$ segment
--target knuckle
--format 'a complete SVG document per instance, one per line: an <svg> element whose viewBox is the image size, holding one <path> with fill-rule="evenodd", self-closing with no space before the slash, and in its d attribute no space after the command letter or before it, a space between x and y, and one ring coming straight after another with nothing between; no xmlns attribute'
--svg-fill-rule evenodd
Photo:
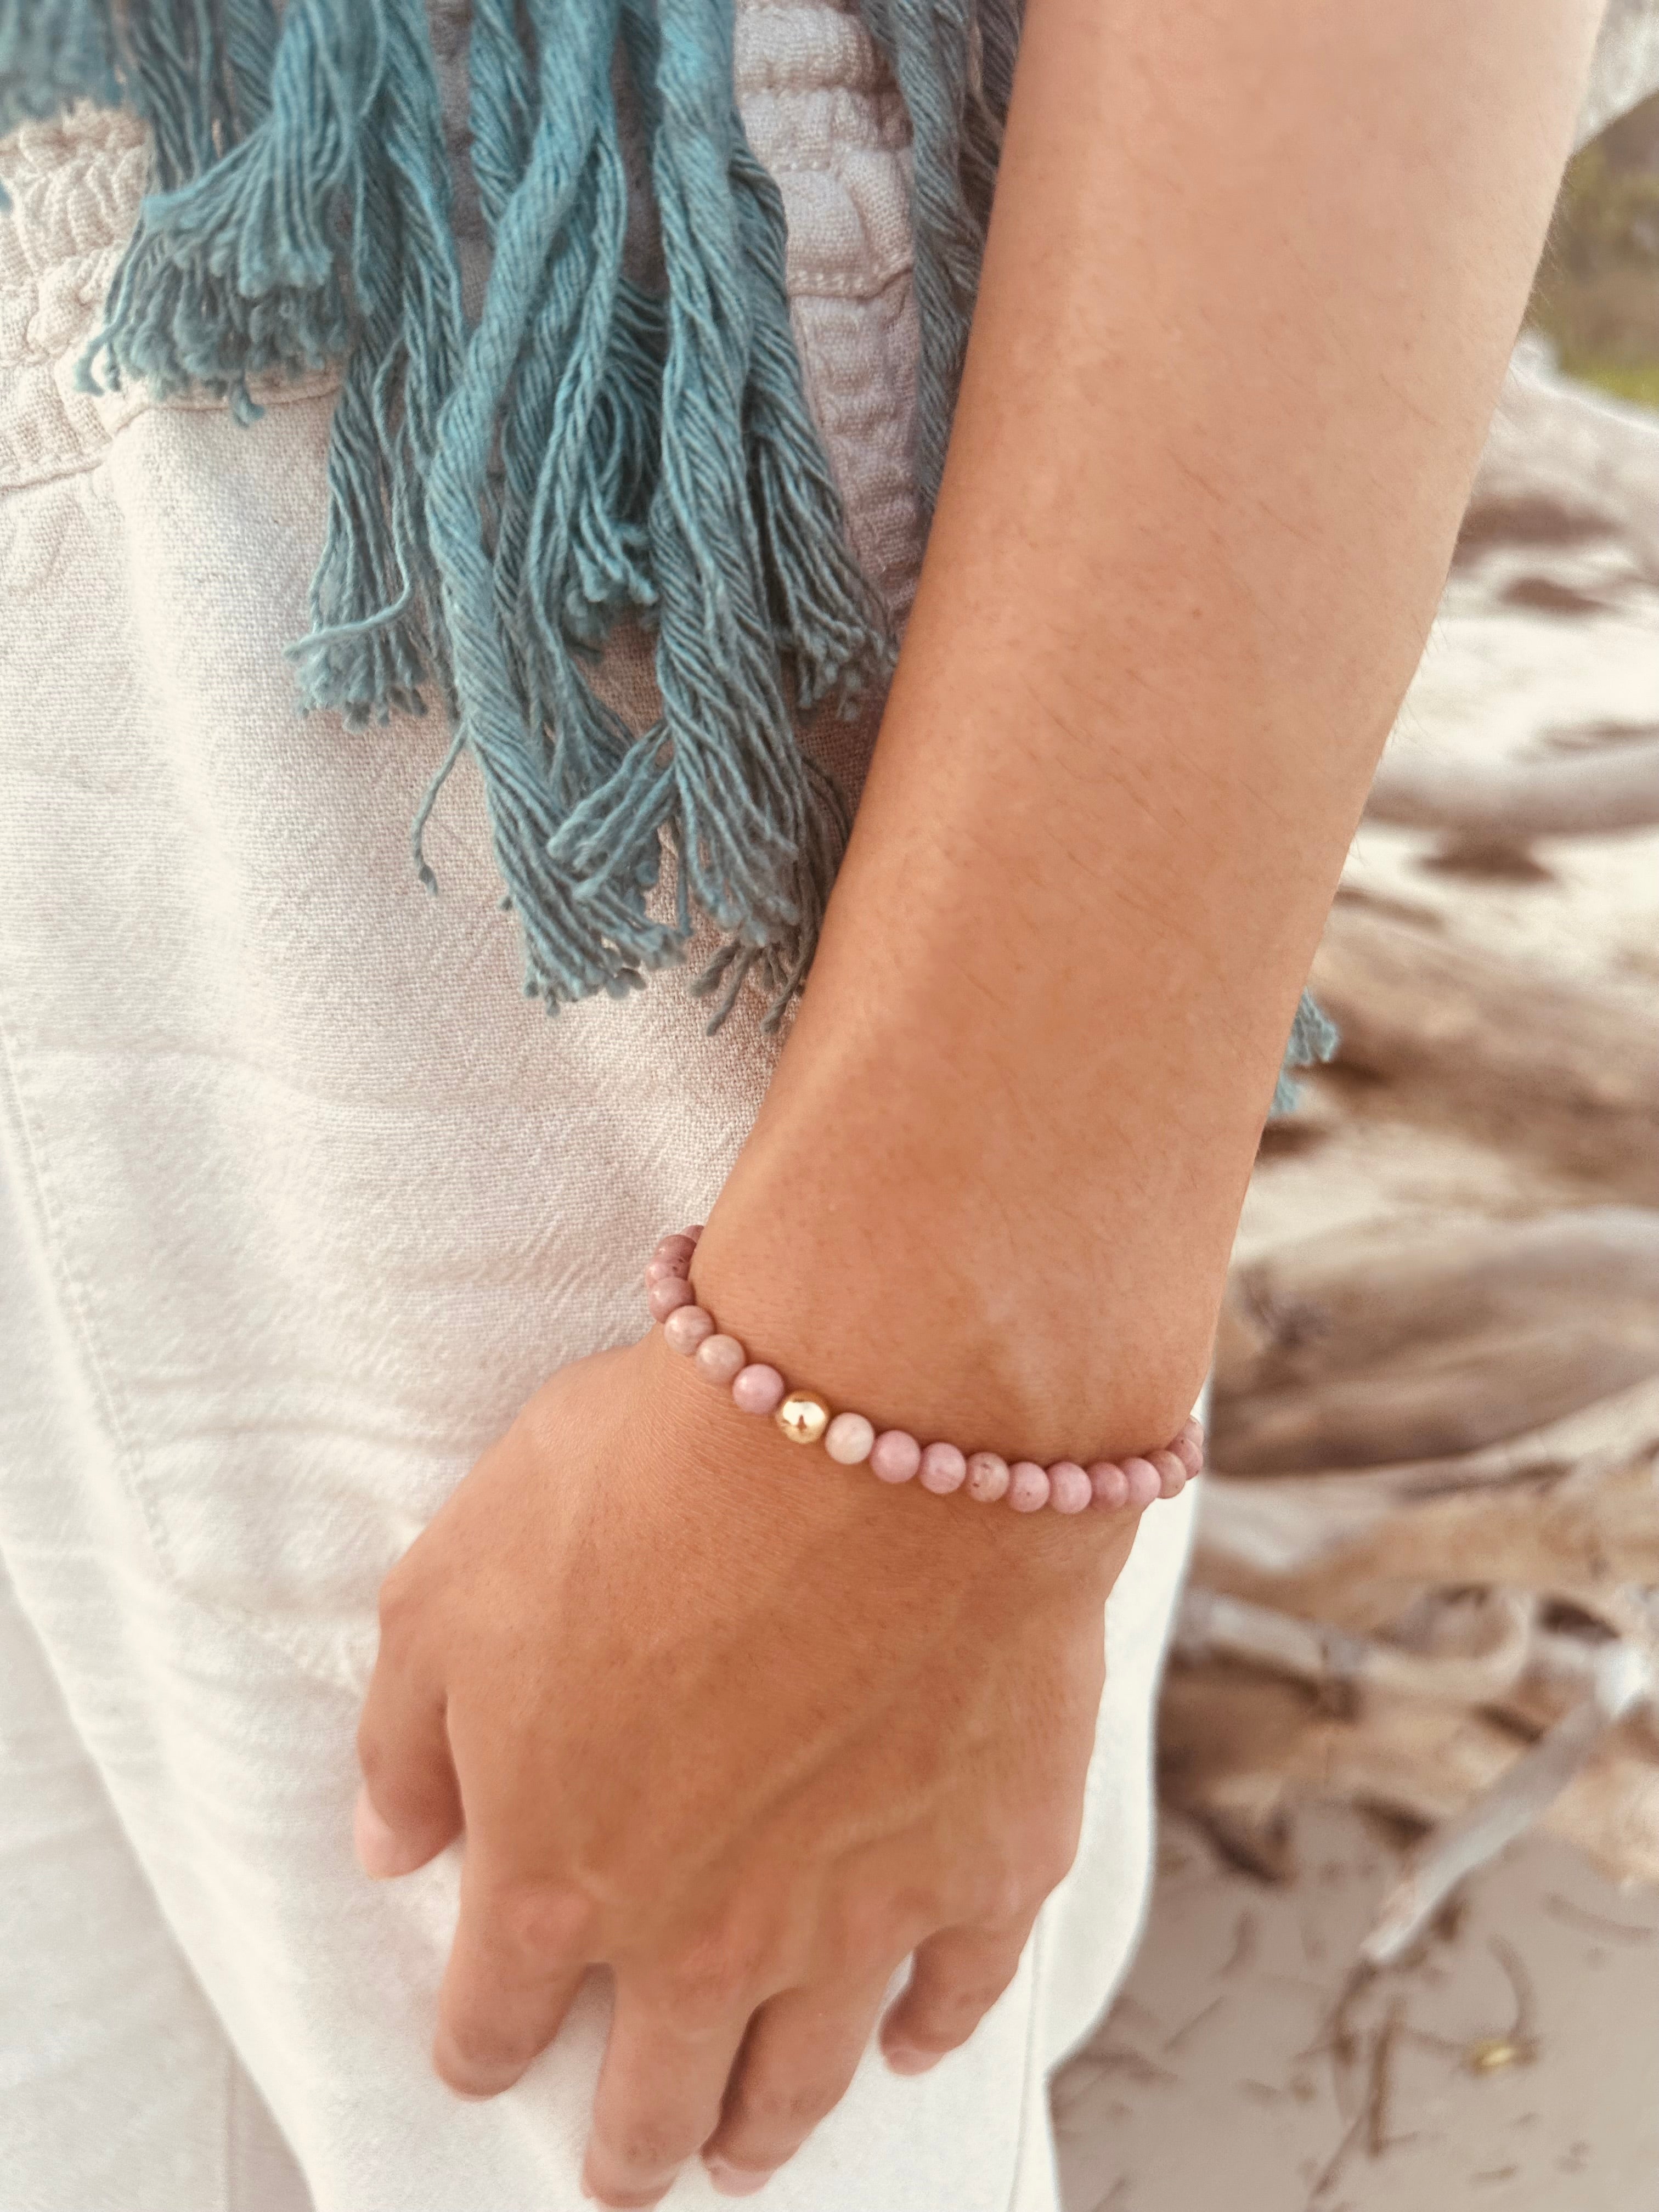
<svg viewBox="0 0 1659 2212"><path fill-rule="evenodd" d="M365 1781L372 1785L385 1778L388 1764L386 1750L382 1737L366 1712L359 1723L356 1740L356 1748L359 1769Z"/></svg>
<svg viewBox="0 0 1659 2212"><path fill-rule="evenodd" d="M799 2137L829 2112L840 2100L842 2084L825 2074L814 2073L799 2076L761 2081L744 2085L734 2102L734 2118L741 2129L770 2139Z"/></svg>
<svg viewBox="0 0 1659 2212"><path fill-rule="evenodd" d="M573 1890L533 1882L501 1890L490 1902L489 1917L497 1939L515 1954L533 1960L565 1957L581 1948L592 1927L593 1910L588 1899Z"/></svg>
<svg viewBox="0 0 1659 2212"><path fill-rule="evenodd" d="M943 1897L914 1887L890 1893L877 1893L848 1906L842 1951L851 1970L887 1968L906 1957L927 1934L950 1919Z"/></svg>
<svg viewBox="0 0 1659 2212"><path fill-rule="evenodd" d="M1077 1838L1061 1834L1037 1847L1033 1855L1031 1887L1036 1893L1036 1901L1041 1903L1070 1873L1076 1858Z"/></svg>
<svg viewBox="0 0 1659 2212"><path fill-rule="evenodd" d="M717 1942L699 1946L667 1963L656 1980L658 2008L678 2021L690 2025L722 2018L741 2006L745 1992L754 1986L756 1963L741 1947L732 1943Z"/></svg>
<svg viewBox="0 0 1659 2212"><path fill-rule="evenodd" d="M1036 1868L1029 1863L1018 1867L1009 1867L988 1877L975 1899L976 1910L969 1916L971 1923L988 1930L1011 1933L1022 1927L1030 1916L1034 1899L1047 1893L1048 1885Z"/></svg>
<svg viewBox="0 0 1659 2212"><path fill-rule="evenodd" d="M621 2168L636 2173L657 2174L682 2162L696 2147L696 2138L666 2116L641 2112L613 2126L605 2136L605 2147L611 2160Z"/></svg>
<svg viewBox="0 0 1659 2212"><path fill-rule="evenodd" d="M380 1652L394 1658L408 1650L414 1639L420 1607L414 1581L405 1565L401 1562L388 1573L380 1589L377 1602Z"/></svg>

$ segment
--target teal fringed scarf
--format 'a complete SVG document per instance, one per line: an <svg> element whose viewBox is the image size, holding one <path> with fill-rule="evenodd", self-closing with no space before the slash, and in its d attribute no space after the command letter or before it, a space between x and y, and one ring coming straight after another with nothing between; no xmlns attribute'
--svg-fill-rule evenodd
<svg viewBox="0 0 1659 2212"><path fill-rule="evenodd" d="M713 1028L753 974L780 1019L808 967L849 825L842 796L796 741L796 714L882 681L894 651L884 611L848 547L839 497L804 395L785 295L783 207L746 141L732 97L732 0L472 0L469 56L472 164L492 255L477 321L464 307L439 83L423 1L243 0L0 0L0 131L81 98L133 105L154 132L153 182L81 374L92 389L143 379L157 395L206 389L252 422L257 380L337 368L326 536L296 659L302 706L338 710L351 725L441 701L455 733L438 784L465 749L479 769L501 876L524 936L526 990L556 1006L602 991L618 995L684 957L697 916L717 926L722 947L692 988L717 994ZM926 508L937 494L975 297L1018 36L1020 0L860 0L912 122L914 277L921 340L915 469ZM660 719L636 732L595 690L593 655L624 615L653 629ZM628 202L617 101L619 78L645 133L665 281L648 292L623 272ZM1292 1040L1293 1061L1329 1056L1335 1032L1306 999ZM666 844L678 891L672 915L650 909Z"/></svg>

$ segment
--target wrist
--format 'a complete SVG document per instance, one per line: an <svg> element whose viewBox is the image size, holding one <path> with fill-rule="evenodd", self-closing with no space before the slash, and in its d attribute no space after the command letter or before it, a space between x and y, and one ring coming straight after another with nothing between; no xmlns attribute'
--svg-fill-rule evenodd
<svg viewBox="0 0 1659 2212"><path fill-rule="evenodd" d="M1020 1194L938 1170L938 1165L898 1147L855 1161L842 1141L829 1133L808 1144L767 1143L744 1153L711 1215L696 1260L696 1294L758 1359L877 1423L1016 1458L1096 1460L1142 1453L1165 1443L1191 1412L1207 1370L1227 1261L1171 1219L1156 1237L1115 1232L1113 1213L1088 1208L1067 1217Z"/></svg>
<svg viewBox="0 0 1659 2212"><path fill-rule="evenodd" d="M634 1504L648 1519L661 1514L692 1543L712 1547L757 1595L794 1576L843 1576L850 1588L949 1589L945 1605L970 1602L983 1627L1054 1601L1068 1605L1079 1592L1103 1601L1131 1550L1139 1516L1130 1513L1022 1516L957 1495L931 1495L913 1480L896 1488L875 1479L867 1465L847 1467L785 1437L772 1420L738 1411L726 1391L710 1388L655 1328L623 1356L634 1365L640 1412L651 1443L647 1496ZM659 1541L680 1541L665 1529Z"/></svg>

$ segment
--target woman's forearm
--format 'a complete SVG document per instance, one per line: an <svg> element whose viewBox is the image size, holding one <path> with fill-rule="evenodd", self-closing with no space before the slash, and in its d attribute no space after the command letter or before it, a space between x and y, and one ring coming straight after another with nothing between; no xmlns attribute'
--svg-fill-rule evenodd
<svg viewBox="0 0 1659 2212"><path fill-rule="evenodd" d="M1376 757L1419 654L1545 228L1600 10L1592 0L1205 0L1170 9L1032 0L967 374L921 592L817 964L760 1123L706 1238L699 1270L720 1308L831 1392L911 1425L1033 1452L1146 1446L1184 1412L1202 1371L1231 1239L1280 1052Z"/></svg>

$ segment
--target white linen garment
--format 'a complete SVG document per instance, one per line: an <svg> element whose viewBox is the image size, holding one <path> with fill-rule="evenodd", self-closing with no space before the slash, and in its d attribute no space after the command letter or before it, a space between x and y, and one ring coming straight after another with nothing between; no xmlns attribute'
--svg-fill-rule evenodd
<svg viewBox="0 0 1659 2212"><path fill-rule="evenodd" d="M524 1000L475 782L458 772L428 836L438 896L416 881L408 825L447 741L437 716L349 734L331 716L296 717L283 643L299 634L324 519L327 387L288 386L250 431L212 407L81 395L72 378L143 183L143 143L130 118L83 110L0 148L12 208L0 228L0 2209L21 2212L572 2212L606 2014L600 1979L522 2085L484 2106L455 2100L429 2069L434 2000L455 1914L458 1852L404 1883L371 1885L350 1858L355 1721L374 1654L378 1582L470 1463L556 1364L640 1331L638 1267L657 1234L707 1210L750 1124L775 1055L747 1002L713 1040L677 976L549 1018ZM1147 1880L1152 1690L1191 1517L1186 1502L1152 1512L1109 1613L1110 1672L1078 1869L1047 1910L1016 1984L966 2051L915 2081L870 2058L842 2106L760 2201L798 2212L1053 2212L1045 2072L1099 2010L1129 1954ZM901 112L854 21L830 5L741 6L739 87L756 146L777 172L791 216L791 282L805 368L868 564L896 605L908 602L920 536L905 457L914 362ZM828 733L853 781L870 725ZM717 2202L695 2165L671 2202Z"/></svg>

